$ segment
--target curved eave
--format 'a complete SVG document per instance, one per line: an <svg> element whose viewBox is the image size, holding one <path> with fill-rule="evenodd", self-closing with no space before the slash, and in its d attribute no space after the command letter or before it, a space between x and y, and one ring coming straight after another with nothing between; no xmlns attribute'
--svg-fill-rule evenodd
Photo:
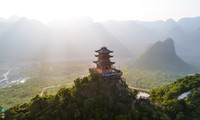
<svg viewBox="0 0 200 120"><path fill-rule="evenodd" d="M107 58L114 57L111 55L107 56L101 56ZM95 57L99 57L99 55L95 55Z"/></svg>
<svg viewBox="0 0 200 120"><path fill-rule="evenodd" d="M99 65L111 65L116 63L114 62L105 62L93 61L95 63Z"/></svg>
<svg viewBox="0 0 200 120"><path fill-rule="evenodd" d="M103 54L108 53L113 53L113 51L105 51L97 50L94 52L101 53L105 53Z"/></svg>
<svg viewBox="0 0 200 120"><path fill-rule="evenodd" d="M102 53L112 53L113 51L107 49L107 47L101 47L101 49L97 50L95 50L95 52Z"/></svg>

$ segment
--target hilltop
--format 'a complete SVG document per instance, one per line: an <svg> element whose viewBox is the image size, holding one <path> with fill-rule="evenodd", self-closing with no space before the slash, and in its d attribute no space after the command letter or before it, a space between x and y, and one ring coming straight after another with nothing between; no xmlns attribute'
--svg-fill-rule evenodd
<svg viewBox="0 0 200 120"><path fill-rule="evenodd" d="M92 73L88 76L83 78L79 78L74 81L74 86L70 88L62 88L58 91L56 95L35 96L29 103L18 105L12 107L7 110L6 115L7 120L19 119L42 120L50 120L54 119L63 120L67 119L74 120L86 120L90 119L97 120L163 120L170 120L197 119L199 118L200 98L200 75L198 74L192 76L188 76L178 79L174 82L170 84L154 89L149 92L150 98L148 99L136 98L138 91L129 89L125 81L120 77L103 78L98 74L90 72ZM180 98L184 93L188 93L184 97Z"/></svg>
<svg viewBox="0 0 200 120"><path fill-rule="evenodd" d="M160 108L152 104L148 100L140 99L136 99L137 91L131 91L128 87L124 80L120 77L103 78L98 74L92 73L88 76L83 78L79 78L74 81L74 86L71 88L64 88L60 89L56 95L49 95L41 97L37 95L37 96L32 99L31 102L16 106L12 107L6 112L6 116L8 120L18 119L43 120L56 120L54 119L63 120L67 119L74 120L92 120L90 119L97 120L129 120L133 119L137 120L144 119L168 119L166 115L162 111Z"/></svg>

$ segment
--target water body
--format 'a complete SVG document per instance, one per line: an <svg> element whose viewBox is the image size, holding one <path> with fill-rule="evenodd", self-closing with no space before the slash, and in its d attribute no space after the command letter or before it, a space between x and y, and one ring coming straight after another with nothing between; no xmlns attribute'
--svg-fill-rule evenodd
<svg viewBox="0 0 200 120"><path fill-rule="evenodd" d="M30 77L24 77L20 78L16 80L12 80L11 83L17 83L15 84L24 83L29 79L30 79Z"/></svg>
<svg viewBox="0 0 200 120"><path fill-rule="evenodd" d="M4 78L0 80L0 83L9 79L8 78L9 73L13 70L12 69L8 70L5 74L4 73L2 77Z"/></svg>
<svg viewBox="0 0 200 120"><path fill-rule="evenodd" d="M34 66L41 66L41 63L38 61L32 61L16 63L14 62L8 62L10 61L3 63L0 64L0 88L10 87L17 84L22 84L24 83L32 77L26 75L23 71Z"/></svg>
<svg viewBox="0 0 200 120"><path fill-rule="evenodd" d="M6 72L0 77L0 88L10 87L15 84L24 83L31 78L29 77L25 77L19 74L20 68L12 68L10 69Z"/></svg>

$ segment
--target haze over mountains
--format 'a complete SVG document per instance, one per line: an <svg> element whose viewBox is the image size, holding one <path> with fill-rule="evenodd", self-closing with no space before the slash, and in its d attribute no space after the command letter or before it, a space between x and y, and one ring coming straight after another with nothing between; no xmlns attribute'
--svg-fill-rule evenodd
<svg viewBox="0 0 200 120"><path fill-rule="evenodd" d="M177 22L171 19L164 21L147 22L141 21L117 21L95 22L87 17L81 18L73 18L67 21L62 22L60 21L53 21L47 25L35 20L30 20L26 18L22 18L11 20L0 19L0 59L27 60L37 60L53 58L66 58L70 59L83 58L88 58L93 57L94 50L104 45L115 51L115 56L119 57L132 58L138 56L148 45L157 41L163 40L169 37L173 39L176 47L177 53L179 55L188 57L189 56L195 56L199 55L200 47L199 49L200 40L200 17L192 18L183 18L178 21Z"/></svg>
<svg viewBox="0 0 200 120"><path fill-rule="evenodd" d="M159 71L171 73L176 73L189 74L196 73L194 72L198 69L190 65L181 59L176 53L174 43L172 39L170 38L169 38L164 41L159 41L154 44L150 47L144 51L144 53L140 55L141 56L137 58L132 66L132 67L136 69L140 69L150 71Z"/></svg>

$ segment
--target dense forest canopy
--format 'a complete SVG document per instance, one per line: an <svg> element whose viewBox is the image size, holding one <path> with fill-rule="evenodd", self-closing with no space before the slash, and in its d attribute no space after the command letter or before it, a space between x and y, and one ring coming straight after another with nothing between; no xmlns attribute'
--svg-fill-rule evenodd
<svg viewBox="0 0 200 120"><path fill-rule="evenodd" d="M154 89L150 91L150 99L137 99L136 96L139 91L129 89L125 81L121 79L121 77L102 78L99 74L92 73L88 76L83 78L79 78L74 81L74 86L70 88L63 88L58 91L56 95L52 95L36 96L28 103L26 103L9 108L6 113L7 120L22 119L39 120L48 119L48 120L55 119L62 120L66 119L75 120L86 120L90 119L99 120L163 120L168 120L199 119L200 100L199 95L200 97L200 75L198 74L191 76L187 76L183 78L178 79L174 82L165 86ZM182 93L190 91L192 92L183 99L177 99Z"/></svg>
<svg viewBox="0 0 200 120"><path fill-rule="evenodd" d="M137 120L144 119L168 119L167 115L161 112L161 108L154 106L149 100L141 99L136 99L137 91L133 91L129 89L127 84L120 78L122 77L102 78L99 74L92 73L87 77L75 79L74 83L75 85L71 88L64 88L60 89L56 95L49 95L41 97L37 95L32 99L30 103L26 103L21 105L19 105L12 107L7 111L6 116L8 120L19 119L33 119L41 120L47 119L49 120L54 119L62 120L66 119L75 120L86 120L90 119L101 120L129 120L133 119Z"/></svg>

